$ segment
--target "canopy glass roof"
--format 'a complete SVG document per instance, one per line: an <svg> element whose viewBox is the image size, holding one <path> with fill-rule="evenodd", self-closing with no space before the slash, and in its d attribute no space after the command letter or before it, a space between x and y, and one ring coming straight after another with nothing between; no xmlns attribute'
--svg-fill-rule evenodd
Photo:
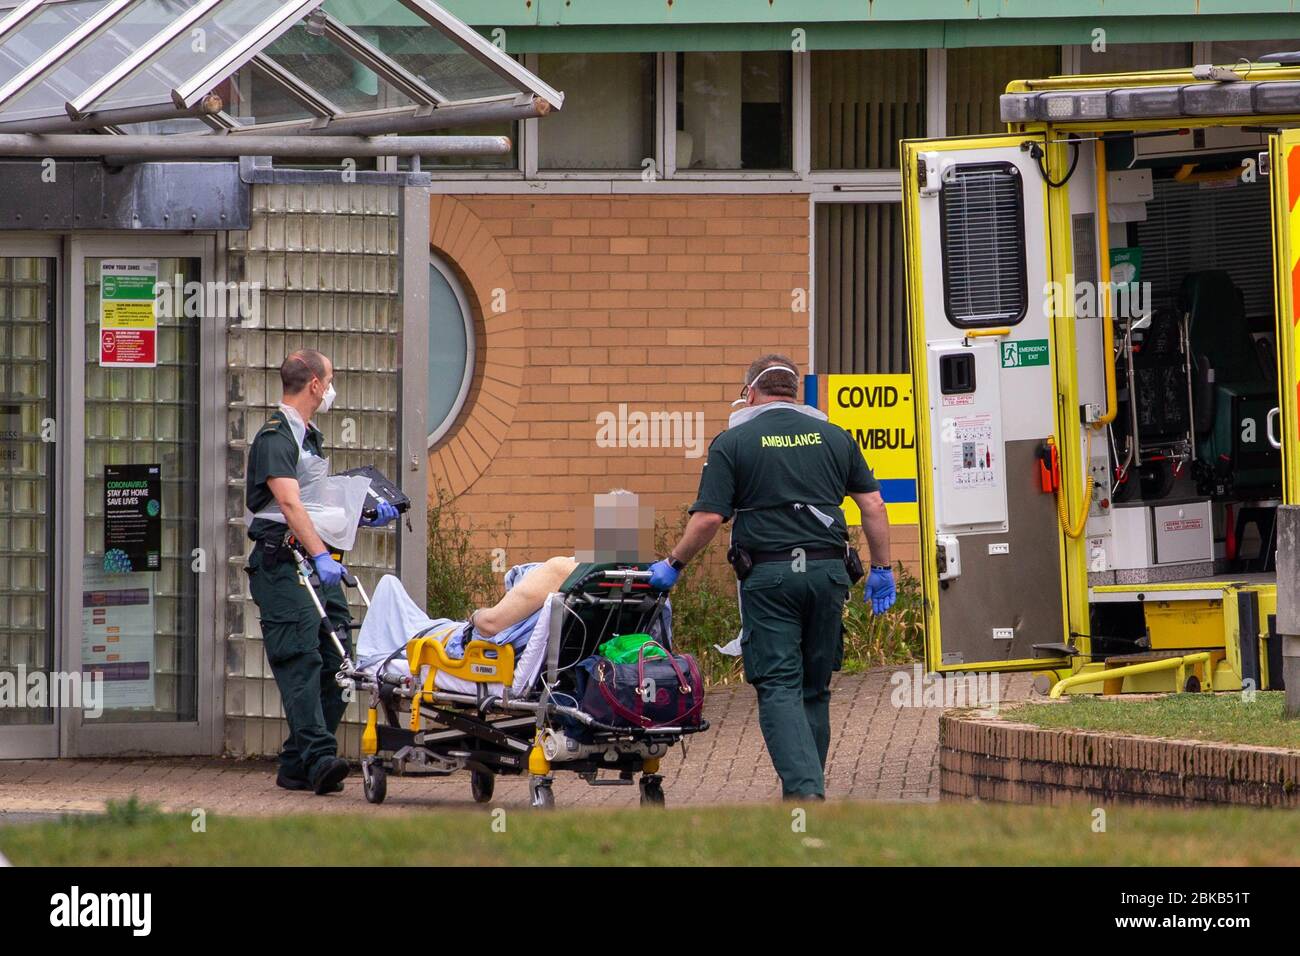
<svg viewBox="0 0 1300 956"><path fill-rule="evenodd" d="M430 130L538 115L562 106L564 96L430 0L93 0L0 0L0 133L53 133L96 129L112 133L147 122L151 129L189 130L196 124L164 122L195 117L216 131L343 135Z"/></svg>

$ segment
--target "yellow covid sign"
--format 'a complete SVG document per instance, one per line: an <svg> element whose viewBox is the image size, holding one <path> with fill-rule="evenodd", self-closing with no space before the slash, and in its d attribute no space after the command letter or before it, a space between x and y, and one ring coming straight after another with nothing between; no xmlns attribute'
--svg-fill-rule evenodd
<svg viewBox="0 0 1300 956"><path fill-rule="evenodd" d="M825 409L831 422L845 429L853 436L880 485L887 507L891 524L918 524L915 418L911 376L904 374L826 375ZM847 498L844 507L850 526L861 521L858 508Z"/></svg>

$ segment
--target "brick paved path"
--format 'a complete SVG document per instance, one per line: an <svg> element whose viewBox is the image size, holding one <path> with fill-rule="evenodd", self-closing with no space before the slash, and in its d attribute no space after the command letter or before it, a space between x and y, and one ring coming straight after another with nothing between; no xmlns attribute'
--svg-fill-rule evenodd
<svg viewBox="0 0 1300 956"><path fill-rule="evenodd" d="M358 775L350 776L344 793L325 798L275 788L271 761L215 758L132 759L0 760L0 817L102 809L106 801L136 797L174 812L203 808L219 814L274 814L306 811L399 813L442 806L472 806L468 773L444 778L389 778L388 800L379 808L365 804ZM827 773L828 798L922 801L938 799L937 739L940 708L896 707L891 702L893 668L835 677L831 710L833 733ZM705 708L712 729L688 742L684 757L679 747L662 762L668 805L776 801L781 794L758 728L754 690L742 685L711 690ZM637 803L636 786L590 786L572 774L556 774L556 806L617 806ZM528 802L526 778L498 778L493 806L523 806ZM1004 699L1022 699L1030 692L1028 675L1004 677L1000 688Z"/></svg>

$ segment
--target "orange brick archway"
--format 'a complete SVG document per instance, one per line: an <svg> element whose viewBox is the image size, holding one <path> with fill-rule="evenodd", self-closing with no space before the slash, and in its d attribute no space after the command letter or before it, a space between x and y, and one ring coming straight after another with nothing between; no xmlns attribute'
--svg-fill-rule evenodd
<svg viewBox="0 0 1300 956"><path fill-rule="evenodd" d="M463 203L451 196L433 195L430 201L430 247L458 272L473 315L476 340L475 367L469 397L449 432L429 452L429 500L434 501L440 487L456 497L470 488L489 466L513 423L522 388L525 359L523 310L504 252L482 221Z"/></svg>

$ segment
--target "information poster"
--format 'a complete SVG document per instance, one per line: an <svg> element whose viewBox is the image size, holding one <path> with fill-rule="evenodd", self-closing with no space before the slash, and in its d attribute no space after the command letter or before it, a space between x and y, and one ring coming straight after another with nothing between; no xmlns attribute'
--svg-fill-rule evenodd
<svg viewBox="0 0 1300 956"><path fill-rule="evenodd" d="M155 667L155 620L153 575L146 573L123 574L105 572L103 559L92 554L83 561L82 672L90 680L97 674L102 676L104 709L155 707L154 671Z"/></svg>
<svg viewBox="0 0 1300 956"><path fill-rule="evenodd" d="M952 458L951 479L953 487L960 489L985 486L994 487L998 482L998 474L995 468L992 417L990 413L980 414L952 419L951 454Z"/></svg>
<svg viewBox="0 0 1300 956"><path fill-rule="evenodd" d="M161 553L161 467L156 464L125 464L104 466L104 547L103 570L110 574L160 570Z"/></svg>
<svg viewBox="0 0 1300 956"><path fill-rule="evenodd" d="M827 375L826 407L829 421L847 430L855 439L867 463L880 484L891 524L914 524L918 522L915 418L911 376L905 374ZM860 524L860 514L852 499L846 497L843 507L849 526Z"/></svg>
<svg viewBox="0 0 1300 956"><path fill-rule="evenodd" d="M158 267L157 260L131 259L127 260L106 260L101 263L100 288L100 365L106 367L155 367L157 363L157 347L158 325L155 301Z"/></svg>

